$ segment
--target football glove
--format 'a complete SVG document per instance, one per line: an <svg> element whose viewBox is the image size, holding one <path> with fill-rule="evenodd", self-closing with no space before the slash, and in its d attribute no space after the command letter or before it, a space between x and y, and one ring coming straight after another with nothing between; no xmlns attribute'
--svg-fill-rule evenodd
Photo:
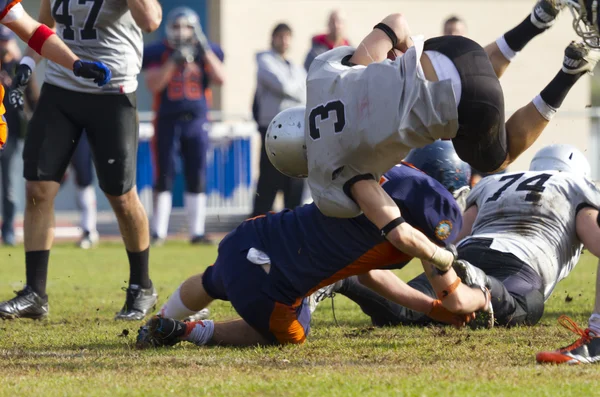
<svg viewBox="0 0 600 397"><path fill-rule="evenodd" d="M31 78L32 74L32 70L27 64L21 64L16 67L15 74L11 87L8 92L9 98L9 103L12 108L17 109L23 109L24 103L24 89L28 84Z"/></svg>
<svg viewBox="0 0 600 397"><path fill-rule="evenodd" d="M77 60L73 65L73 72L75 76L80 77L91 79L100 87L105 85L111 80L112 74L111 72L105 64L101 62L94 62Z"/></svg>

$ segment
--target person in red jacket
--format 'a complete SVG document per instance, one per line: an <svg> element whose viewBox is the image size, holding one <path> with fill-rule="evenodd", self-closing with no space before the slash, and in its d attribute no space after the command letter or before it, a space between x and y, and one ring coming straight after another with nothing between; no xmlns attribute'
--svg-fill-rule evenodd
<svg viewBox="0 0 600 397"><path fill-rule="evenodd" d="M311 49L307 55L304 65L307 72L313 60L319 55L336 47L350 45L348 40L344 36L344 20L343 16L339 10L334 10L329 14L328 23L328 33L313 36L312 41Z"/></svg>

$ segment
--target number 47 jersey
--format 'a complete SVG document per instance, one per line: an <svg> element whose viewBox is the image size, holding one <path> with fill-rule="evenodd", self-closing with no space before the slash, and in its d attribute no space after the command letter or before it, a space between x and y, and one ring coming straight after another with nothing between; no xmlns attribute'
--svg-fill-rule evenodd
<svg viewBox="0 0 600 397"><path fill-rule="evenodd" d="M387 60L365 66L348 64L355 50L350 47L339 47L318 56L310 66L307 81L307 100L305 122L308 168L308 180L314 202L326 216L347 218L360 215L361 210L351 198L349 188L358 179L371 178L379 181L380 176L403 159L412 148L422 147L440 138L450 139L456 135L458 128L457 107L450 79L433 83L426 81L420 65L423 43L422 38L413 38L415 45L394 61Z"/></svg>
<svg viewBox="0 0 600 397"><path fill-rule="evenodd" d="M141 29L136 24L128 7L126 0L51 0L51 14L56 23L56 32L76 55L83 60L100 61L107 65L112 73L112 79L106 86L98 87L92 80L77 78L71 71L49 60L46 71L45 82L73 91L92 93L127 93L134 92L137 88L137 76L140 72L142 60L143 40Z"/></svg>
<svg viewBox="0 0 600 397"><path fill-rule="evenodd" d="M558 281L567 276L578 262L583 246L576 233L576 217L578 210L587 206L600 208L600 192L591 181L571 173L554 171L529 171L487 177L478 183L467 198L467 208L475 204L478 209L478 214L472 228L472 233L462 244L472 238L488 238L493 240L490 247L495 250L513 254L534 269L542 277L545 297L547 300Z"/></svg>

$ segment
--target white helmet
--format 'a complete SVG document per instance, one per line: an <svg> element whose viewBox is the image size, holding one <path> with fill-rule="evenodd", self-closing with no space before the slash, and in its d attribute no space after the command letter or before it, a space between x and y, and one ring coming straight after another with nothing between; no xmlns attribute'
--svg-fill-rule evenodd
<svg viewBox="0 0 600 397"><path fill-rule="evenodd" d="M268 127L265 139L265 146L267 155L274 167L282 173L288 176L298 178L304 178L308 176L308 166L306 150L304 127L305 109L304 105L284 110L274 117Z"/></svg>
<svg viewBox="0 0 600 397"><path fill-rule="evenodd" d="M554 170L572 173L586 177L590 177L591 169L590 165L583 153L573 146L566 144L554 144L546 146L538 151L535 155L530 164L530 170L535 171Z"/></svg>

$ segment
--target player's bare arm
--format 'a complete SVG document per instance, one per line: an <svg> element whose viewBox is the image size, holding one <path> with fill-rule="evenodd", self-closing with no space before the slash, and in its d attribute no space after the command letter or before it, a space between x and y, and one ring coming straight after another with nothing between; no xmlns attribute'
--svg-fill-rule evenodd
<svg viewBox="0 0 600 397"><path fill-rule="evenodd" d="M209 75L211 82L218 85L222 85L225 80L225 71L223 63L219 59L214 53L213 51L206 51L204 55L204 59L207 64L207 71Z"/></svg>
<svg viewBox="0 0 600 397"><path fill-rule="evenodd" d="M399 51L404 52L413 45L412 39L410 38L411 32L405 17L400 13L388 15L379 23L386 26L392 31L387 33L379 27L375 29L367 35L359 45L349 62L359 65L368 65L374 62L380 62L386 59L390 51L394 49ZM396 39L395 43L391 40L394 34Z"/></svg>
<svg viewBox="0 0 600 397"><path fill-rule="evenodd" d="M157 0L127 0L127 3L133 18L138 26L146 33L150 33L154 31L159 27L162 20L162 8L160 4Z"/></svg>
<svg viewBox="0 0 600 397"><path fill-rule="evenodd" d="M51 7L50 0L41 0L38 18L38 22L45 25L49 28L54 31L56 30L56 24L51 14ZM44 58L30 47L27 47L23 59L29 57L36 64Z"/></svg>
<svg viewBox="0 0 600 397"><path fill-rule="evenodd" d="M576 222L576 226L577 234L580 240L589 251L595 256L600 258L600 212L594 208L589 207L580 210L577 215Z"/></svg>
<svg viewBox="0 0 600 397"><path fill-rule="evenodd" d="M171 58L170 58L160 66L149 68L145 73L145 78L146 84L151 93L156 94L162 92L167 86L171 80L173 75L176 71L178 67L177 63Z"/></svg>
<svg viewBox="0 0 600 397"><path fill-rule="evenodd" d="M472 205L464 212L463 217L463 224L459 234L456 238L456 242L460 241L472 233L472 228L477 216L478 212L478 208L476 205Z"/></svg>

